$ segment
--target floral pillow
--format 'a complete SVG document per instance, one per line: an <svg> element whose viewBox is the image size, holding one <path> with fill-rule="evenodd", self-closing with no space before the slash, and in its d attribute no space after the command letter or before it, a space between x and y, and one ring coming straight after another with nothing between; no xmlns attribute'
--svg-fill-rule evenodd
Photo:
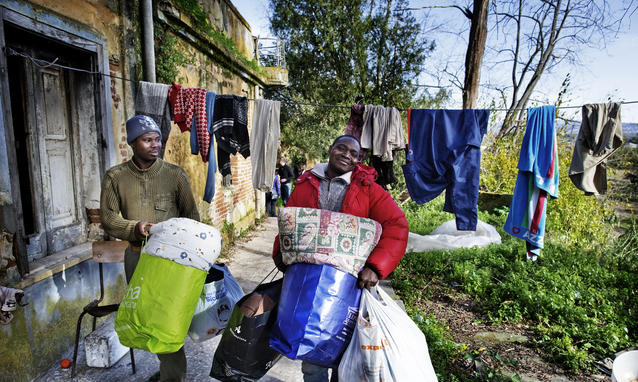
<svg viewBox="0 0 638 382"><path fill-rule="evenodd" d="M293 207L280 208L278 219L279 225L279 236L283 261L286 265L300 262L318 264L328 264L356 276L365 263L368 257L380 239L382 229L379 223L371 219L327 210Z"/></svg>

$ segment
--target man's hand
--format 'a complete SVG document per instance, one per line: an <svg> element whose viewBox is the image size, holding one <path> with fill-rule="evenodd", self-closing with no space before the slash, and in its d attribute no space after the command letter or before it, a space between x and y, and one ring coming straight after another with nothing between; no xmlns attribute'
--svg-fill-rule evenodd
<svg viewBox="0 0 638 382"><path fill-rule="evenodd" d="M369 289L373 287L377 284L379 280L378 276L375 271L371 269L366 266L360 272L358 276L358 286L360 289L364 288Z"/></svg>
<svg viewBox="0 0 638 382"><path fill-rule="evenodd" d="M134 230L134 234L137 240L141 241L145 239L149 234L149 230L154 224L149 222L143 221L139 221L135 226Z"/></svg>

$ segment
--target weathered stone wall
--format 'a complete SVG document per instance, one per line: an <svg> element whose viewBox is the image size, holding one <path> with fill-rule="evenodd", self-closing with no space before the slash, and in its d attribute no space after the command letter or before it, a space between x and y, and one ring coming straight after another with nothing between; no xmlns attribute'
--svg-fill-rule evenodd
<svg viewBox="0 0 638 382"><path fill-rule="evenodd" d="M61 356L72 347L75 333L75 323L84 305L99 295L97 264L91 261L82 261L33 283L21 287L11 254L11 234L0 236L0 268L0 273L11 274L15 286L23 288L30 302L26 308L18 310L10 325L0 325L0 381L28 381L58 362ZM134 114L135 82L124 80L138 78L141 68L138 1L100 0L33 0L26 2L11 0L0 0L0 5L14 6L22 3L35 10L35 17L44 22L54 19L101 36L106 42L110 77L105 77L109 91L111 128L109 132L113 143L111 159L105 158L104 169L130 159L133 154L126 142L125 121ZM174 124L166 145L165 160L184 167L190 178L193 191L203 220L221 229L225 222L233 224L237 230L253 223L256 217L263 214L263 198L252 189L250 158L244 158L240 155L231 156L232 172L232 187L222 187L220 173L216 172L214 200L209 204L202 200L208 165L202 162L200 156L190 155L189 132L183 133ZM193 58L193 63L181 68L176 79L182 86L206 88L219 94L235 94L253 98L257 95L260 73L252 73L241 60L212 53L177 34L180 39L179 49ZM241 54L248 59L252 59L253 45L249 27L228 0L203 0L202 4L212 24L232 38ZM107 295L105 303L120 301L125 284L122 264L108 264L105 268ZM90 238L99 238L98 223L90 223ZM253 103L249 102L249 131L252 118ZM83 334L91 327L87 316ZM93 197L87 208L95 209ZM223 66L216 60L223 58Z"/></svg>

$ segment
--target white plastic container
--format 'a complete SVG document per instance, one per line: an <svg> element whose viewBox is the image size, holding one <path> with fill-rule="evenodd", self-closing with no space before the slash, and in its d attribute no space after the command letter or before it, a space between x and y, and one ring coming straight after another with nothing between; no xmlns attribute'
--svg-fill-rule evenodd
<svg viewBox="0 0 638 382"><path fill-rule="evenodd" d="M611 378L612 382L638 382L638 350L633 350L621 354L615 358L612 368L612 374Z"/></svg>

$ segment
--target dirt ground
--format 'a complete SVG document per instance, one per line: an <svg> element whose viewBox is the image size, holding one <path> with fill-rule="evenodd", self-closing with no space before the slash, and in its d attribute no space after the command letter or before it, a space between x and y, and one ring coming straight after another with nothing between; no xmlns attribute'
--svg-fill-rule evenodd
<svg viewBox="0 0 638 382"><path fill-rule="evenodd" d="M608 376L600 375L572 374L558 366L544 360L541 351L534 346L535 334L524 325L502 325L497 327L483 324L488 320L478 312L477 303L472 297L459 291L455 288L441 285L430 285L434 293L420 307L425 313L433 313L436 318L449 326L449 332L456 343L468 345L468 351L479 349L480 361L463 359L459 361L461 368L468 371L468 375L474 371L488 368L501 371L505 375L519 374L523 381L599 381L608 380ZM501 341L483 340L476 337L487 334L497 333L505 337L513 337L508 340ZM502 360L509 360L505 362L497 361L495 354L499 355ZM521 336L527 337L527 341L521 340ZM515 362L508 361L513 358Z"/></svg>

